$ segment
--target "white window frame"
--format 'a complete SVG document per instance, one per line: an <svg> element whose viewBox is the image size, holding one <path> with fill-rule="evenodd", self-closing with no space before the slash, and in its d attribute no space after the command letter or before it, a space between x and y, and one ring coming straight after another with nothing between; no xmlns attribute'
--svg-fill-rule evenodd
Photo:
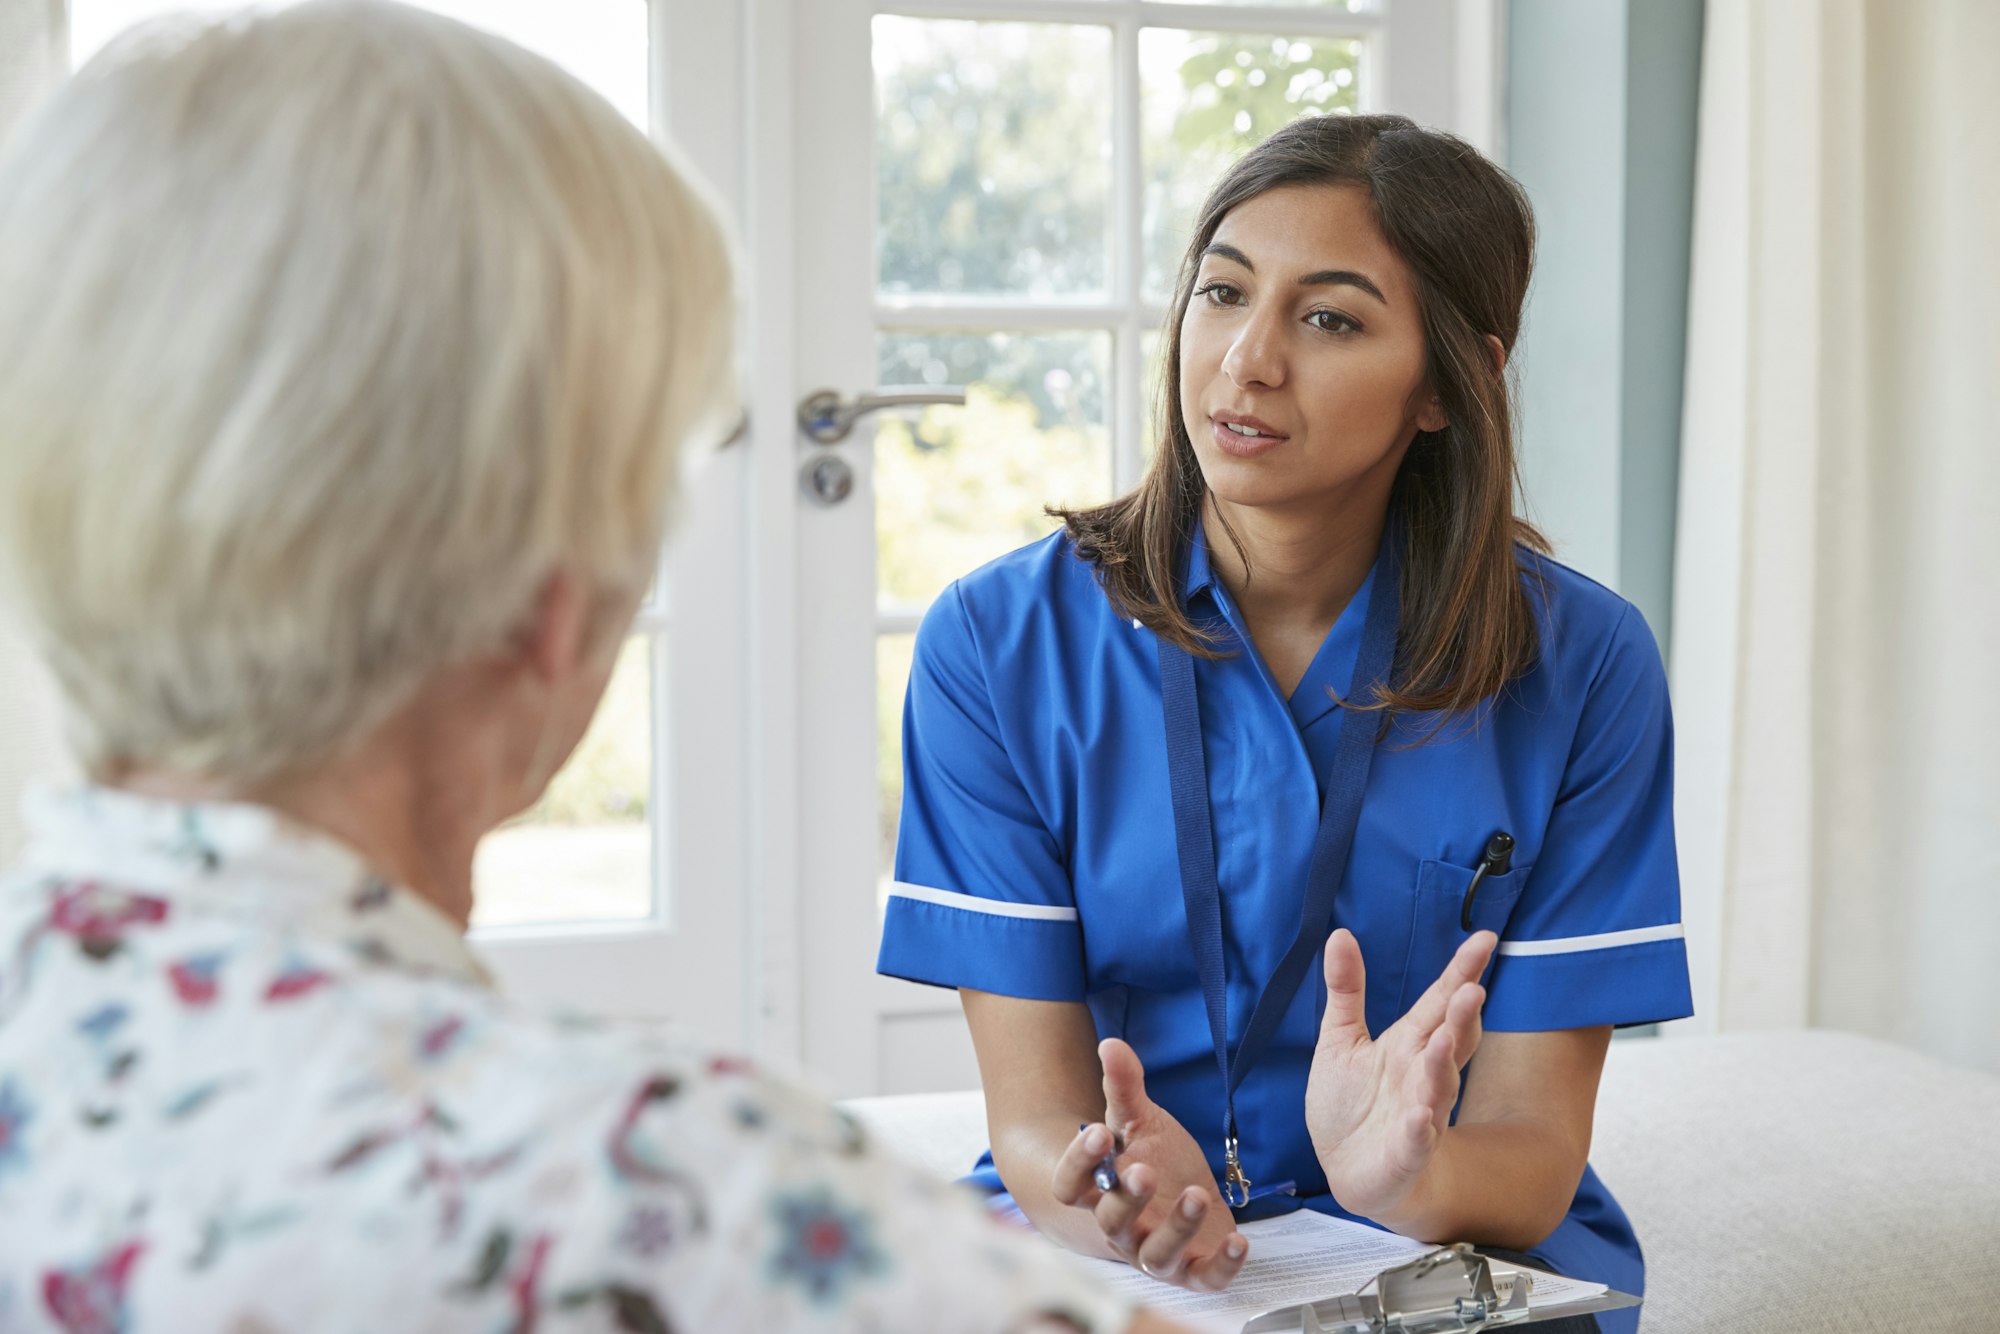
<svg viewBox="0 0 2000 1334"><path fill-rule="evenodd" d="M597 1012L669 1021L705 1042L742 1050L759 1048L758 885L751 817L759 698L770 692L756 678L753 643L756 567L749 496L762 457L789 443L789 432L767 439L755 408L747 437L694 466L677 508L673 539L661 558L658 583L631 632L649 637L652 684L652 914L638 920L486 929L474 937L513 993ZM654 136L696 171L733 232L746 213L748 110L753 102L735 73L746 61L746 8L700 0L649 0L650 119ZM738 298L738 365L753 365L747 350L755 333Z"/></svg>
<svg viewBox="0 0 2000 1334"><path fill-rule="evenodd" d="M1112 338L1112 494L1122 494L1138 483L1146 462L1143 339L1162 328L1169 308L1143 292L1144 249L1140 45L1146 27L1356 40L1361 46L1356 101L1364 114L1396 107L1423 120L1453 128L1490 153L1498 120L1497 41L1501 0L1381 0L1375 8L1352 13L1307 5L1176 4L1170 0L882 0L876 14L910 18L1057 23L1110 28L1113 46L1111 283L1107 299L1079 301L963 300L945 295L876 299L875 331L1110 331ZM914 632L927 608L924 604L885 604L878 610L877 636ZM1434 59L1444 35L1450 35L1450 62Z"/></svg>
<svg viewBox="0 0 2000 1334"><path fill-rule="evenodd" d="M795 72L825 54L801 49L795 37L808 0L649 0L652 119L699 174L741 240L740 341L750 436L709 463L683 499L675 543L662 562L665 600L645 610L634 632L651 636L654 695L653 850L656 914L645 921L481 930L477 940L511 990L616 1014L680 1013L701 1035L786 1065L826 1063L805 1049L807 1007L828 1002L805 987L829 908L802 898L809 863L824 852L808 845L809 815L826 796L808 789L821 769L805 738L819 701L800 651L816 608L804 605L798 471L801 452L792 414L799 394L797 310L810 211L797 207ZM1113 485L1129 487L1143 468L1143 336L1158 329L1166 311L1140 292L1139 30L1146 27L1358 37L1364 42L1363 109L1394 109L1462 134L1497 157L1503 0L1391 0L1377 12L1350 14L1302 5L1181 4L1152 0L909 0L877 9L910 17L1075 22L1111 27L1114 41L1114 259L1109 299L1089 306L875 301L875 328L1099 328L1113 331ZM875 634L913 630L920 607L876 608ZM674 931L701 933L704 957L679 963L664 947ZM867 988L884 1016L909 1002Z"/></svg>
<svg viewBox="0 0 2000 1334"><path fill-rule="evenodd" d="M650 906L646 916L631 919L498 925L476 928L468 936L509 993L525 1001L606 1014L677 1022L708 1043L739 1048L752 1043L754 999L747 968L752 875L748 863L752 696L748 683L749 518L745 495L752 472L746 445L707 461L686 484L673 541L661 555L656 586L628 633L648 640L651 732L648 806ZM741 114L713 114L747 102L731 72L739 65L745 9L731 0L639 0L647 4L649 108L656 138L672 138L674 127L700 127L700 133L682 133L680 154L707 181L722 212L740 219L745 153ZM50 6L50 47L56 69L69 69L70 0L45 0ZM713 132L717 125L737 127L735 136Z"/></svg>
<svg viewBox="0 0 2000 1334"><path fill-rule="evenodd" d="M838 11L797 0L747 0L760 70L788 55L795 80L785 88L759 87L750 120L759 188L750 192L753 283L766 283L755 305L759 418L790 414L799 394L834 383L848 393L874 383L874 336L894 330L1107 329L1113 334L1112 484L1123 489L1138 479L1144 457L1142 339L1162 324L1166 310L1140 291L1139 34L1144 27L1359 38L1364 45L1363 110L1398 110L1422 122L1456 130L1489 150L1496 112L1498 0L1392 0L1377 12L1351 14L1291 5L1176 4L1157 0L841 0ZM1111 29L1114 43L1113 271L1105 299L1089 302L881 298L855 207L873 197L872 136L852 151L827 138L830 117L860 116L870 48L865 26L849 27L848 10L926 19L1055 22ZM868 967L877 933L874 747L862 758L857 694L874 699L874 675L844 638L847 624L870 637L869 664L882 635L914 630L923 606L882 606L871 575L864 592L843 573L849 561L873 568L873 530L826 514L800 518L795 474L805 453L795 439L791 448L765 448L753 538L772 563L790 562L765 585L797 609L778 654L761 645L756 660L779 690L758 702L784 713L788 733L758 757L798 776L789 782L761 774L758 790L788 804L783 827L769 829L788 872L764 885L764 909L781 915L757 922L766 962L761 1008L772 1055L803 1064L826 1085L848 1094L917 1088L903 1073L921 1066L926 1087L962 1087L974 1080L953 993L873 976ZM839 512L850 513L870 485L873 465L865 447L847 453L861 490ZM813 89L812 117L794 101L795 89ZM811 672L784 665L811 657Z"/></svg>

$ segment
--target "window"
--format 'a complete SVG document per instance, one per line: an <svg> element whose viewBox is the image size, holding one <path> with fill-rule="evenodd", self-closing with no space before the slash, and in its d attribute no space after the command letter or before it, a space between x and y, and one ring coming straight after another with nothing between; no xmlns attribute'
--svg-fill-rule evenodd
<svg viewBox="0 0 2000 1334"><path fill-rule="evenodd" d="M649 597L621 654L604 701L582 744L534 808L481 842L475 866L475 927L641 920L655 915L665 821L656 775L665 721L658 702L666 663L667 612L657 591ZM649 126L649 18L645 0L418 0L419 6L488 29L550 58L594 88L641 128ZM71 0L70 48L73 65L85 61L127 26L168 13L238 9L242 0Z"/></svg>
<svg viewBox="0 0 2000 1334"><path fill-rule="evenodd" d="M635 124L648 125L648 17L646 0L564 0L559 5L544 0L413 0L417 6L488 29L552 59L604 95ZM69 0L70 53L73 65L81 64L125 28L167 13L224 11L243 8L243 0Z"/></svg>
<svg viewBox="0 0 2000 1334"><path fill-rule="evenodd" d="M1081 506L1104 500L1136 483L1150 451L1162 327L1193 217L1209 187L1242 152L1297 116L1351 113L1373 107L1387 14L1353 0L1199 6L1120 0L880 5L873 20L878 382L967 387L967 407L928 410L916 422L886 421L875 435L880 862L886 891L901 797L900 714L916 627L930 601L956 576L1054 529L1043 505Z"/></svg>

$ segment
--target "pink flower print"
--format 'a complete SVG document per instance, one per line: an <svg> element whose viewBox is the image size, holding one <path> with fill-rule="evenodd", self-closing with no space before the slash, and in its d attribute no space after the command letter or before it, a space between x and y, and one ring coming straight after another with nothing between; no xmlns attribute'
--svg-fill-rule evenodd
<svg viewBox="0 0 2000 1334"><path fill-rule="evenodd" d="M529 1246L528 1254L519 1270L513 1275L508 1284L515 1307L516 1323L513 1327L514 1334L531 1334L537 1324L540 1305L538 1289L547 1257L552 1245L552 1239L545 1234L535 1237Z"/></svg>
<svg viewBox="0 0 2000 1334"><path fill-rule="evenodd" d="M467 1186L512 1170L523 1152L518 1145L481 1157L447 1158L428 1142L423 1149L423 1160L417 1177L420 1183L437 1188L442 1236L448 1239L456 1235L463 1220L466 1204Z"/></svg>
<svg viewBox="0 0 2000 1334"><path fill-rule="evenodd" d="M129 927L163 924L169 912L166 900L112 890L90 881L64 887L57 894L47 923L51 930L76 937L86 955L102 961L118 951Z"/></svg>
<svg viewBox="0 0 2000 1334"><path fill-rule="evenodd" d="M420 1059L426 1063L436 1062L448 1054L462 1036L465 1029L465 1021L462 1016L452 1015L427 1026L419 1036L418 1051Z"/></svg>
<svg viewBox="0 0 2000 1334"><path fill-rule="evenodd" d="M656 1076L649 1079L633 1094L613 1131L607 1148L612 1169L621 1180L657 1184L681 1181L681 1175L652 1160L636 1137L638 1125L651 1104L672 1099L680 1093L680 1081L670 1076Z"/></svg>
<svg viewBox="0 0 2000 1334"><path fill-rule="evenodd" d="M299 961L288 964L266 988L264 997L267 1002L283 1002L304 996L333 980L332 974Z"/></svg>
<svg viewBox="0 0 2000 1334"><path fill-rule="evenodd" d="M218 995L218 972L224 956L218 953L193 956L171 964L167 971L169 980L178 999L187 1006L198 1007L212 1003Z"/></svg>
<svg viewBox="0 0 2000 1334"><path fill-rule="evenodd" d="M677 1231L667 1210L657 1205L640 1205L631 1210L616 1240L623 1248L643 1258L653 1259L666 1252L677 1240Z"/></svg>
<svg viewBox="0 0 2000 1334"><path fill-rule="evenodd" d="M87 1268L48 1271L43 1275L43 1294L45 1305L65 1334L121 1334L127 1327L126 1294L130 1273L145 1246L134 1240Z"/></svg>
<svg viewBox="0 0 2000 1334"><path fill-rule="evenodd" d="M444 1147L461 1134L460 1124L436 1104L427 1104L405 1125L378 1128L365 1132L329 1161L325 1169L330 1175L353 1171L392 1147L407 1144L418 1161L411 1183L412 1195L426 1188L435 1190L439 1204L441 1235L448 1240L456 1235L464 1217L469 1187L514 1170L524 1149L519 1143L489 1154L447 1156Z"/></svg>
<svg viewBox="0 0 2000 1334"><path fill-rule="evenodd" d="M0 1179L4 1179L8 1172L15 1169L25 1169L27 1156L24 1141L24 1130L33 1117L33 1111L15 1080L10 1077L0 1084Z"/></svg>

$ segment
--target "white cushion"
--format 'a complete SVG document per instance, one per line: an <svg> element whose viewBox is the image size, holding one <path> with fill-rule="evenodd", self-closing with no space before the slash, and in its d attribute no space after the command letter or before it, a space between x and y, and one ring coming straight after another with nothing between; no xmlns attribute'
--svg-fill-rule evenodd
<svg viewBox="0 0 2000 1334"><path fill-rule="evenodd" d="M1661 1334L1713 1329L1768 1331L1993 1331L2000 1328L2000 1159L1988 1138L2000 1125L2000 1080L1874 1040L1830 1032L1789 1032L1615 1043L1601 1092L1592 1161L1633 1220L1648 1258L1648 1291L1641 1328Z"/></svg>
<svg viewBox="0 0 2000 1334"><path fill-rule="evenodd" d="M1592 1162L1633 1219L1648 1259L1648 1286L1641 1327L1652 1334L1721 1330L1808 1334L1885 1330L2000 1331L2000 1145L2000 1080L1874 1040L1830 1032L1789 1032L1614 1042L1600 1093ZM975 1092L856 1100L847 1104L884 1143L939 1176L963 1175L986 1144L983 1102Z"/></svg>

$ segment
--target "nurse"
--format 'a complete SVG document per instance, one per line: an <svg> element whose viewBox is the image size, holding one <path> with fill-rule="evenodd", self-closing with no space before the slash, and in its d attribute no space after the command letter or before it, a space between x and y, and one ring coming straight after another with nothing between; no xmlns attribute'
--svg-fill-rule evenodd
<svg viewBox="0 0 2000 1334"><path fill-rule="evenodd" d="M1180 274L1168 337L1160 440L1140 487L1106 506L1064 513L1065 530L964 577L935 603L919 634L905 717L905 805L879 968L886 974L959 989L982 1071L993 1148L985 1177L1059 1242L1194 1289L1226 1286L1246 1255L1238 1220L1305 1206L1429 1241L1468 1240L1632 1293L1644 1285L1634 1229L1587 1163L1596 1090L1611 1030L1691 1013L1672 826L1670 717L1662 663L1645 621L1627 601L1549 558L1545 541L1517 515L1507 358L1517 336L1532 261L1533 219L1520 188L1463 142L1387 115L1297 121L1239 161L1206 200ZM1115 1152L1117 1185L1100 1191L1092 1169ZM1599 1316L1605 1330L1635 1329L1635 1312Z"/></svg>

